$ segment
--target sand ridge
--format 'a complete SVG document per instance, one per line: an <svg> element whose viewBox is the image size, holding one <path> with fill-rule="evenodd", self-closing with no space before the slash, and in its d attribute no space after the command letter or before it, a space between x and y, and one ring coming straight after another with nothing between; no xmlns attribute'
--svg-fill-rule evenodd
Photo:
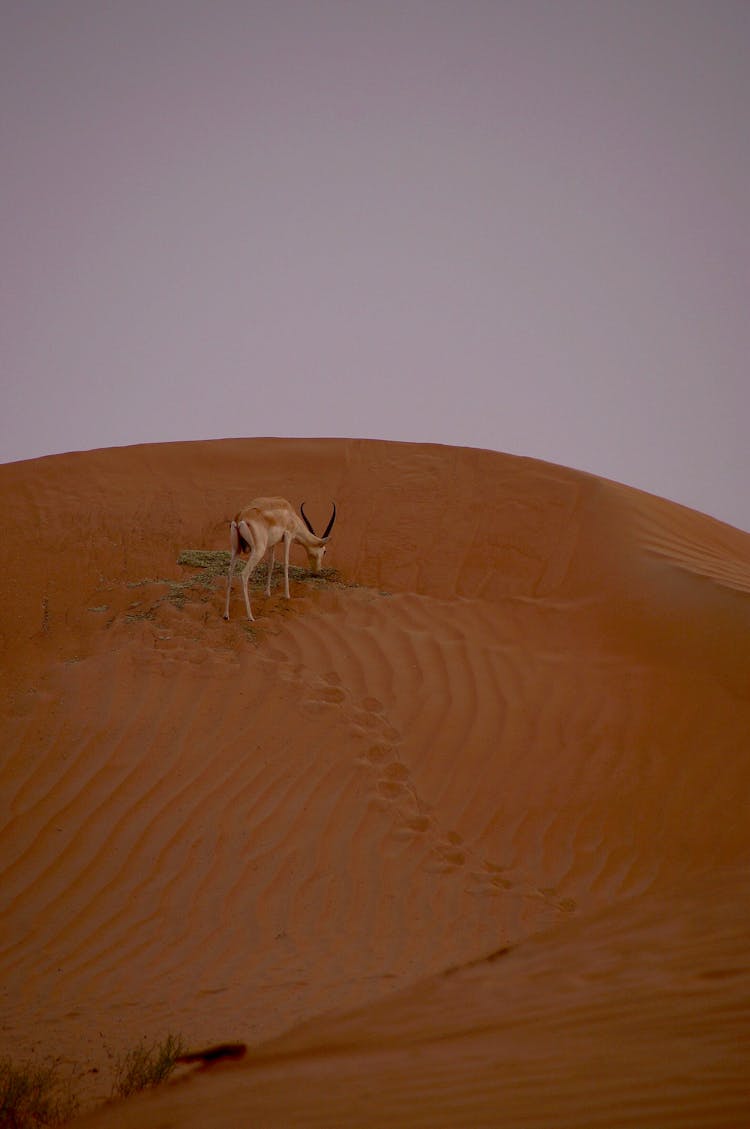
<svg viewBox="0 0 750 1129"><path fill-rule="evenodd" d="M359 441L232 440L91 452L0 467L6 589L0 625L5 696L0 788L2 1051L57 1051L86 1070L92 1101L106 1091L108 1049L177 1029L196 1047L242 1039L249 1054L132 1104L94 1113L92 1124L204 1124L207 1107L213 1124L605 1125L616 1108L622 1124L737 1125L744 1114L748 1040L746 866L750 849L750 537L691 511L565 468L488 452ZM230 624L222 622L223 584L201 587L175 562L182 548L227 548L227 520L250 496L284 493L322 521L335 498L340 513L329 556L341 583L292 582L292 601L255 596L256 626L248 633L237 582Z"/></svg>

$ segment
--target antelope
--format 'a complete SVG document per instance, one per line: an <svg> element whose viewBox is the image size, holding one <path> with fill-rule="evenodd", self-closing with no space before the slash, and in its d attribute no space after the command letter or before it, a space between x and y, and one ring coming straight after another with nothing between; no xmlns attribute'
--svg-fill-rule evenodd
<svg viewBox="0 0 750 1129"><path fill-rule="evenodd" d="M231 555L228 573L224 619L229 621L229 610L231 586L236 559L239 554L249 550L250 556L241 577L248 620L254 621L248 591L249 577L264 555L268 553L267 577L265 595L270 595L276 545L283 540L284 546L284 597L290 599L288 572L290 549L293 542L298 542L306 549L310 570L319 573L336 515L336 506L333 502L333 511L322 537L318 537L304 511L304 503L300 506L301 518L294 510L290 503L282 498L256 498L236 515L230 526Z"/></svg>

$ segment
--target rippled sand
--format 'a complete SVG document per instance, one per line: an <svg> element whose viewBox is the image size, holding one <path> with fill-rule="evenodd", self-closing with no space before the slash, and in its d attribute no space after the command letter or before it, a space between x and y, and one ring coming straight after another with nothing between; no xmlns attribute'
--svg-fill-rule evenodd
<svg viewBox="0 0 750 1129"><path fill-rule="evenodd" d="M58 1054L79 1068L92 1106L109 1092L110 1055L176 1030L193 1046L241 1040L250 1048L242 1061L189 1071L161 1091L90 1113L90 1126L551 1126L740 1127L750 1120L750 536L671 503L550 464L473 450L357 441L247 440L116 449L1 466L3 735L0 757L0 1055ZM202 588L176 561L183 548L226 548L228 518L251 497L282 493L323 523L334 497L340 511L327 562L340 571L341 583L292 581L292 601L255 594L256 630L248 632L237 583L229 625L223 621L223 580Z"/></svg>

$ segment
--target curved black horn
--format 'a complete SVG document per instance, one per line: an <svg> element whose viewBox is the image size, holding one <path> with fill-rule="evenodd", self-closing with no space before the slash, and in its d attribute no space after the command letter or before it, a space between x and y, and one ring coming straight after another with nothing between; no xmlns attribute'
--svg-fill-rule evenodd
<svg viewBox="0 0 750 1129"><path fill-rule="evenodd" d="M325 540L329 535L331 531L335 521L336 517L336 506L334 501L333 506L333 511L330 519L328 524L322 537Z"/></svg>
<svg viewBox="0 0 750 1129"><path fill-rule="evenodd" d="M317 536L313 527L306 515L304 511L304 502L302 502L300 508L301 515L306 526L313 536Z"/></svg>

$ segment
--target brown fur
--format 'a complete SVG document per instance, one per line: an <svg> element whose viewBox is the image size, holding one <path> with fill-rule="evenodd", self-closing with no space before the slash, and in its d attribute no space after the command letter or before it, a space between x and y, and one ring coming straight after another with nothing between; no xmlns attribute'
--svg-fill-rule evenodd
<svg viewBox="0 0 750 1129"><path fill-rule="evenodd" d="M231 525L231 554L228 572L224 618L228 620L232 580L236 557L245 552L250 552L249 562L242 574L242 587L248 619L253 620L248 591L249 577L264 555L268 554L269 566L267 576L266 594L270 596L274 549L277 544L283 543L284 555L284 596L289 599L289 551L293 543L299 543L306 551L310 569L314 572L320 572L323 556L336 515L335 503L324 537L318 537L306 521L298 515L286 499L275 497L254 499L249 505L237 513Z"/></svg>

